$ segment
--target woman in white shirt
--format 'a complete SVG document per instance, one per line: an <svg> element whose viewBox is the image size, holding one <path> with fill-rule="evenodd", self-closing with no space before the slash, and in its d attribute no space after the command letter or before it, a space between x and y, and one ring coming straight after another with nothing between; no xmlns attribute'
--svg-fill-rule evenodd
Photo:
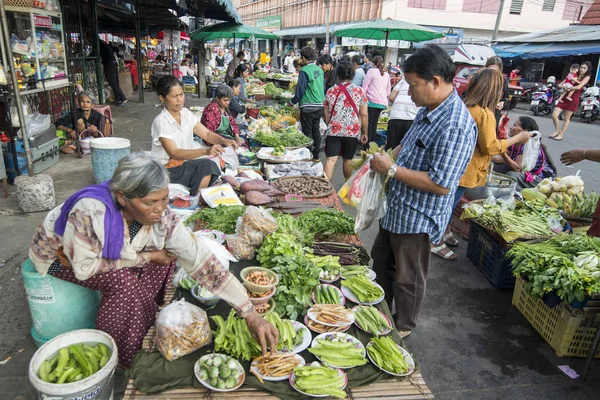
<svg viewBox="0 0 600 400"><path fill-rule="evenodd" d="M183 77L189 76L194 78L195 83L198 83L196 78L194 69L189 67L188 65L188 61L189 60L185 59L181 62L179 70L181 73Z"/></svg>
<svg viewBox="0 0 600 400"><path fill-rule="evenodd" d="M210 131L200 123L199 119L186 108L184 108L185 98L181 82L173 76L164 76L157 82L157 92L164 107L163 111L156 117L151 127L152 141L152 152L158 157L169 172L171 183L177 183L190 187L190 192L193 196L198 193L199 189L208 187L220 176L221 170L211 159L220 155L224 150L222 146L232 146L237 148L238 144L233 140L226 139ZM208 143L213 143L213 147L203 148L193 140L195 134Z"/></svg>
<svg viewBox="0 0 600 400"><path fill-rule="evenodd" d="M391 109L388 122L387 139L385 149L393 149L398 146L410 128L415 117L419 109L414 103L408 93L409 85L403 77L393 89L387 99L393 103Z"/></svg>

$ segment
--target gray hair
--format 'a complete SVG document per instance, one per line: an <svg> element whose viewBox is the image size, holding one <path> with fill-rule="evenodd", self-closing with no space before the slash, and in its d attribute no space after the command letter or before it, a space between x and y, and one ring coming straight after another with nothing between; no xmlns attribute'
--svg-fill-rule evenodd
<svg viewBox="0 0 600 400"><path fill-rule="evenodd" d="M169 174L160 161L153 157L140 153L133 153L124 157L120 160L116 169L110 182L110 188L116 203L116 192L122 192L127 199L142 198L153 192L160 190L167 189L170 181Z"/></svg>
<svg viewBox="0 0 600 400"><path fill-rule="evenodd" d="M216 89L215 94L215 98L232 98L233 96L233 92L231 88L227 85L223 84L220 84Z"/></svg>
<svg viewBox="0 0 600 400"><path fill-rule="evenodd" d="M93 104L97 104L97 102L94 96L91 92L87 91L81 91L77 94L77 98L78 102L82 100L80 99L83 97L89 97Z"/></svg>

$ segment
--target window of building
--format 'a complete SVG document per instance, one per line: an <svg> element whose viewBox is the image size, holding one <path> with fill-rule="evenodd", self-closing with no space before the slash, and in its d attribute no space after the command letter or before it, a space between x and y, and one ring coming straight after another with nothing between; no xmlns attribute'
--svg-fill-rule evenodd
<svg viewBox="0 0 600 400"><path fill-rule="evenodd" d="M465 12L477 13L488 14L497 14L499 9L500 1L502 0L463 0L463 6L462 11Z"/></svg>
<svg viewBox="0 0 600 400"><path fill-rule="evenodd" d="M520 15L522 10L523 4L523 0L511 0L510 13L511 14L515 14Z"/></svg>
<svg viewBox="0 0 600 400"><path fill-rule="evenodd" d="M555 0L544 0L543 3L542 7L542 11L554 11L555 4Z"/></svg>
<svg viewBox="0 0 600 400"><path fill-rule="evenodd" d="M588 9L591 4L590 2L584 2L580 0L566 0L562 18L563 20L567 20L573 22L577 22L581 19Z"/></svg>
<svg viewBox="0 0 600 400"><path fill-rule="evenodd" d="M446 10L446 0L408 0L408 7L413 8L429 9L438 10Z"/></svg>

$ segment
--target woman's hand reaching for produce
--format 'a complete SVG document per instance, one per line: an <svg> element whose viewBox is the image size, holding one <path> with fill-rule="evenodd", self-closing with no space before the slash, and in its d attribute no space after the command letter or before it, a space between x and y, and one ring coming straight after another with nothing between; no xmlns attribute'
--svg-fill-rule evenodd
<svg viewBox="0 0 600 400"><path fill-rule="evenodd" d="M209 150L209 151L208 155L214 156L218 156L222 154L224 151L223 147L220 145L213 145Z"/></svg>
<svg viewBox="0 0 600 400"><path fill-rule="evenodd" d="M230 146L237 150L237 149L239 146L237 140L230 139L226 139L224 144L226 145L224 146Z"/></svg>
<svg viewBox="0 0 600 400"><path fill-rule="evenodd" d="M560 159L561 162L566 165L572 165L579 162L584 161L585 157L586 150L582 149L575 149L571 150L561 154Z"/></svg>
<svg viewBox="0 0 600 400"><path fill-rule="evenodd" d="M267 348L267 343L268 341L271 356L275 354L279 340L279 333L273 325L263 318L254 310L246 319L246 323L251 334L261 347L263 357L268 357Z"/></svg>
<svg viewBox="0 0 600 400"><path fill-rule="evenodd" d="M244 145L244 141L240 136L236 136L235 140L238 145L240 146Z"/></svg>

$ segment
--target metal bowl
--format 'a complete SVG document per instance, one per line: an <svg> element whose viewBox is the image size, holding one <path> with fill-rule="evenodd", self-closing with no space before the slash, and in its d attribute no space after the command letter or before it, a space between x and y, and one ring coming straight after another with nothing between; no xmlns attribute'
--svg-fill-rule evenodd
<svg viewBox="0 0 600 400"><path fill-rule="evenodd" d="M492 195L497 198L507 196L511 196L514 194L517 184L517 180L507 175L493 172L490 181L486 183L486 185L468 189L465 193L465 197L469 200L473 201L474 200L485 199Z"/></svg>

